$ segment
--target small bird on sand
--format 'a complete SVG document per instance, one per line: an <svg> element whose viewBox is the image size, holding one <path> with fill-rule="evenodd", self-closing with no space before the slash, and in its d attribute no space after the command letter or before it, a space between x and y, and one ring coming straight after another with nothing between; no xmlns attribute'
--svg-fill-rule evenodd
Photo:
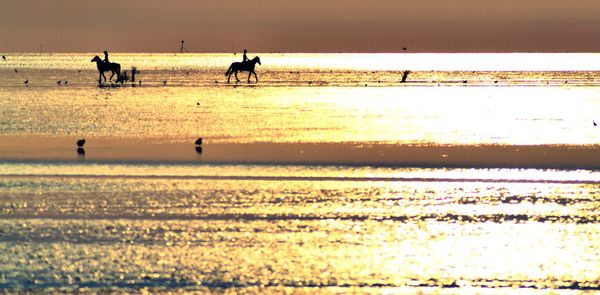
<svg viewBox="0 0 600 295"><path fill-rule="evenodd" d="M28 79L23 82L25 83L23 84L28 85L29 82Z"/></svg>
<svg viewBox="0 0 600 295"><path fill-rule="evenodd" d="M167 80L164 80L163 83L165 86L167 84Z"/></svg>
<svg viewBox="0 0 600 295"><path fill-rule="evenodd" d="M15 67L14 72L17 73L18 73L18 71Z"/></svg>
<svg viewBox="0 0 600 295"><path fill-rule="evenodd" d="M6 60L6 58L3 54L2 56L2 59L5 60Z"/></svg>
<svg viewBox="0 0 600 295"><path fill-rule="evenodd" d="M86 141L85 139L78 139L76 143L78 147L83 147Z"/></svg>
<svg viewBox="0 0 600 295"><path fill-rule="evenodd" d="M196 145L202 145L202 140L204 140L200 137L201 138L198 138L195 142Z"/></svg>
<svg viewBox="0 0 600 295"><path fill-rule="evenodd" d="M593 120L593 126L597 126L597 122L596 124L595 120Z"/></svg>
<svg viewBox="0 0 600 295"><path fill-rule="evenodd" d="M68 81L66 79L64 83L66 86L68 83Z"/></svg>
<svg viewBox="0 0 600 295"><path fill-rule="evenodd" d="M63 82L60 80L56 82L58 83L57 84L59 85Z"/></svg>

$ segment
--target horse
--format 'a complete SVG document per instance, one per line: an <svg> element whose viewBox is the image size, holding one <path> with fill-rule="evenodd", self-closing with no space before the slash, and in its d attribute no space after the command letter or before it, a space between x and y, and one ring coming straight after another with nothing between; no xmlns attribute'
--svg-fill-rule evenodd
<svg viewBox="0 0 600 295"><path fill-rule="evenodd" d="M237 76L238 71L245 71L249 72L248 79L248 83L250 83L250 78L253 73L254 75L257 83L258 79L256 74L254 70L257 62L260 66L261 64L260 58L257 56L250 60L243 62L235 62L231 64L225 75L228 79L227 80L228 84L230 81L230 77L232 73L235 74L236 82L240 81Z"/></svg>
<svg viewBox="0 0 600 295"><path fill-rule="evenodd" d="M100 73L98 82L102 84L102 77L104 77L104 80L107 81L106 77L104 76L104 72L110 71L112 74L109 78L110 81L115 74L117 75L117 80L118 80L120 76L120 72L121 68L120 64L111 62L105 63L99 56L95 56L91 61L92 62L96 62L98 71Z"/></svg>

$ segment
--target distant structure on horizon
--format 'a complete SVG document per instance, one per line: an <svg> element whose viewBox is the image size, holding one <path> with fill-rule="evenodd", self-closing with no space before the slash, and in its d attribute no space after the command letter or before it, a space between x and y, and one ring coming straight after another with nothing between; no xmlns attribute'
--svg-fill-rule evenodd
<svg viewBox="0 0 600 295"><path fill-rule="evenodd" d="M184 40L181 40L181 44L180 53L186 53L190 52L184 47Z"/></svg>

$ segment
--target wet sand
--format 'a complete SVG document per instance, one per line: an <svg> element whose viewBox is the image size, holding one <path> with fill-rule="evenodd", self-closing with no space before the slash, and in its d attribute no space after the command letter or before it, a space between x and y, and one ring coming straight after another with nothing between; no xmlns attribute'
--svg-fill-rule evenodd
<svg viewBox="0 0 600 295"><path fill-rule="evenodd" d="M84 155L78 153L75 143L78 138L72 137L38 137L0 136L0 161L74 161L136 163L175 163L186 162L212 164L295 164L318 165L357 165L380 166L504 168L600 169L600 145L417 145L374 143L212 143L210 139L205 139L201 152L197 151L192 139L187 143L157 139L148 140L115 138L87 138Z"/></svg>

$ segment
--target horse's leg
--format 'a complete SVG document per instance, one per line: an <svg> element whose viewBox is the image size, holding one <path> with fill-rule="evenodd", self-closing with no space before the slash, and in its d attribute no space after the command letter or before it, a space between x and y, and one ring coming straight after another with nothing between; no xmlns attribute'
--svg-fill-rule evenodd
<svg viewBox="0 0 600 295"><path fill-rule="evenodd" d="M235 73L236 83L240 81L237 74L238 74L238 73L237 69L234 73Z"/></svg>
<svg viewBox="0 0 600 295"><path fill-rule="evenodd" d="M253 70L252 73L254 74L256 81L257 84L258 80L258 79L256 74Z"/></svg>
<svg viewBox="0 0 600 295"><path fill-rule="evenodd" d="M112 79L115 74L114 70L111 70L111 76L109 78L110 81L112 81Z"/></svg>
<svg viewBox="0 0 600 295"><path fill-rule="evenodd" d="M103 71L101 74L104 79L105 83L107 80L105 76Z"/></svg>
<svg viewBox="0 0 600 295"><path fill-rule="evenodd" d="M230 83L230 78L231 74L230 72L227 76L227 83Z"/></svg>
<svg viewBox="0 0 600 295"><path fill-rule="evenodd" d="M253 72L249 71L247 82L250 83L250 80L252 73Z"/></svg>
<svg viewBox="0 0 600 295"><path fill-rule="evenodd" d="M102 72L99 72L99 75L98 84L101 84L102 82Z"/></svg>

